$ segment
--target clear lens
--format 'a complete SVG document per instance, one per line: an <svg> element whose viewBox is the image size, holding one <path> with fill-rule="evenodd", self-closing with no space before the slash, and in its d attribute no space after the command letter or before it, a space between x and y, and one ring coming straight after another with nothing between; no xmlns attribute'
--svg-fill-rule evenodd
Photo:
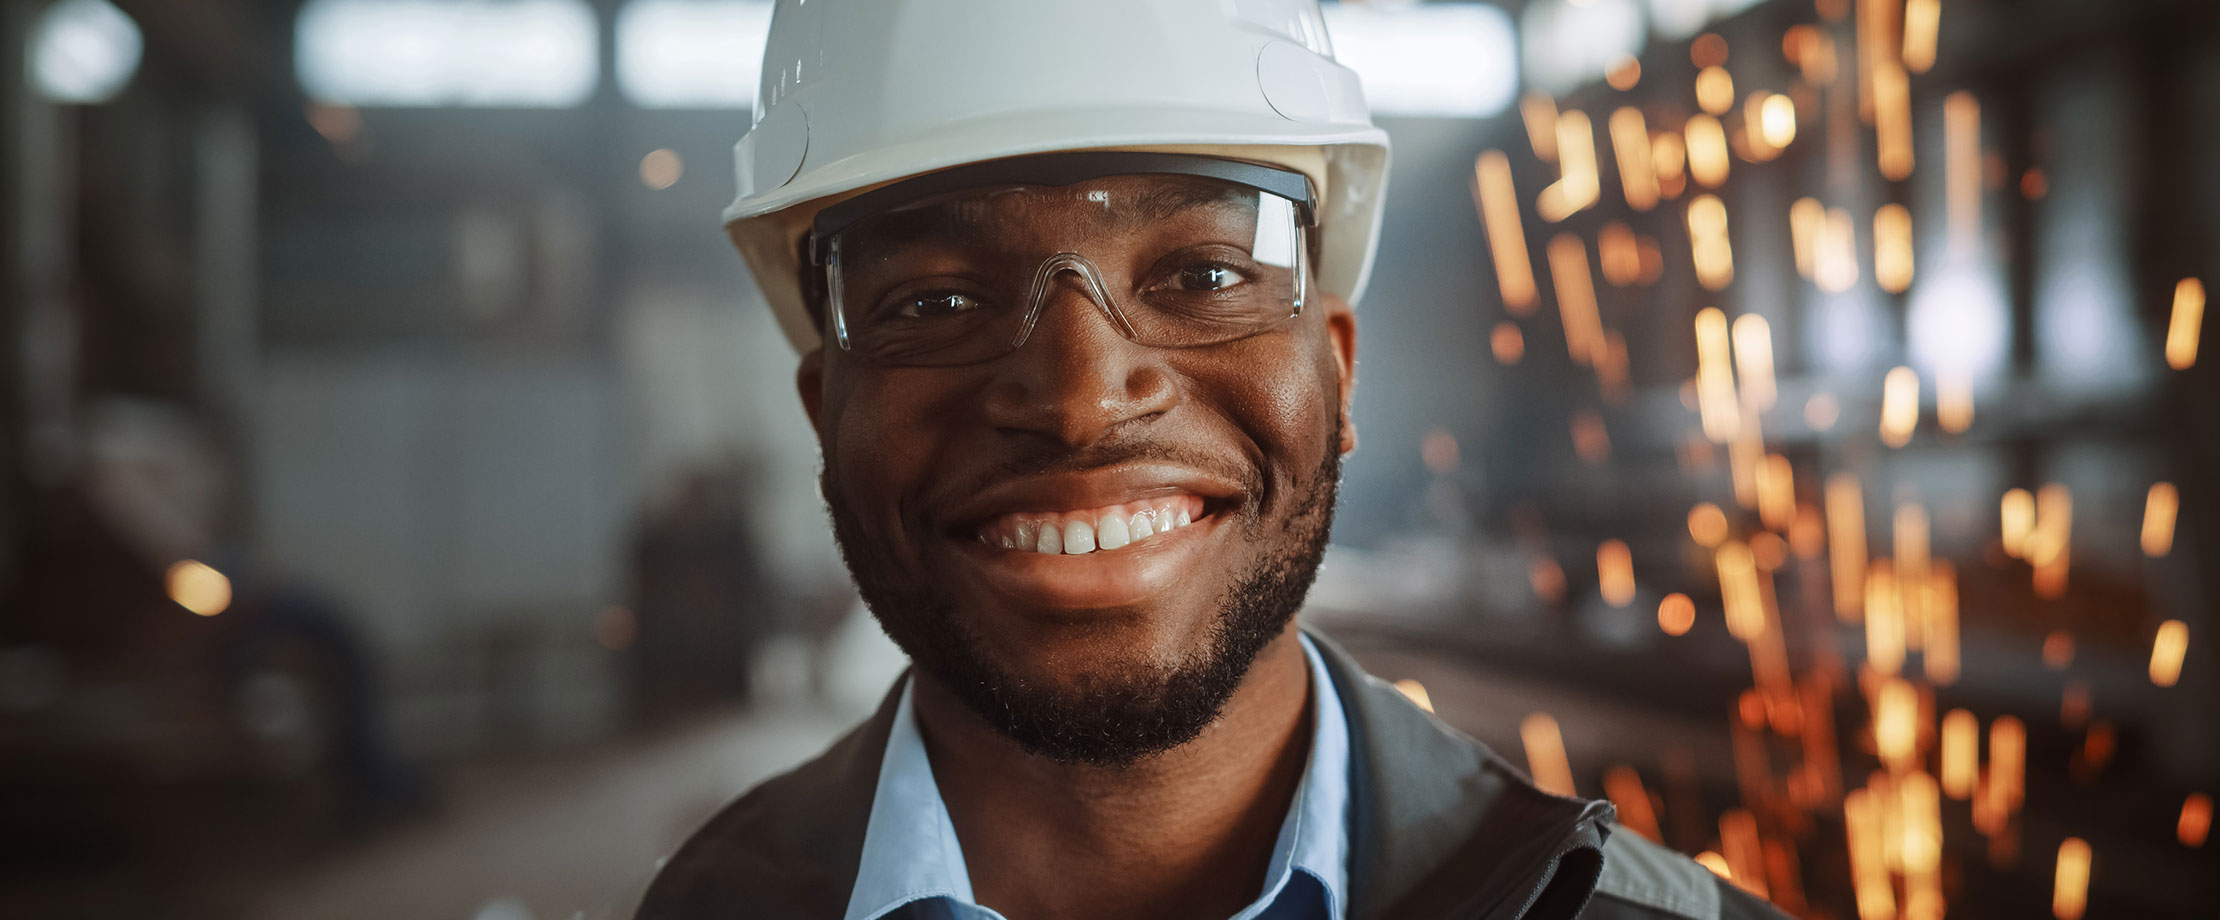
<svg viewBox="0 0 2220 920"><path fill-rule="evenodd" d="M1005 187L931 200L861 219L832 237L826 262L837 335L845 348L891 364L946 365L989 361L1018 347L1063 292L1081 292L1129 339L1153 347L1182 348L1224 343L1260 332L1299 313L1305 292L1306 246L1297 206L1286 198L1218 179L1165 175L1110 177L1062 187Z"/></svg>

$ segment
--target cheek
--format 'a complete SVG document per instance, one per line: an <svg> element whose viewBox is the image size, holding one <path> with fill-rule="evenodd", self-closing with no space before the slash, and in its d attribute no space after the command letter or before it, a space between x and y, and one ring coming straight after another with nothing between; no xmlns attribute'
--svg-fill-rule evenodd
<svg viewBox="0 0 2220 920"><path fill-rule="evenodd" d="M1265 335L1240 343L1216 375L1218 392L1228 393L1226 411L1262 454L1258 458L1275 480L1284 483L1303 483L1323 461L1325 452L1338 446L1330 443L1339 411L1338 372L1322 330L1306 326L1287 336Z"/></svg>
<svg viewBox="0 0 2220 920"><path fill-rule="evenodd" d="M827 474L838 481L860 523L882 540L899 527L904 496L915 495L923 481L935 448L924 420L937 417L921 386L903 384L903 372L829 375L841 378L837 386L828 381L822 443Z"/></svg>

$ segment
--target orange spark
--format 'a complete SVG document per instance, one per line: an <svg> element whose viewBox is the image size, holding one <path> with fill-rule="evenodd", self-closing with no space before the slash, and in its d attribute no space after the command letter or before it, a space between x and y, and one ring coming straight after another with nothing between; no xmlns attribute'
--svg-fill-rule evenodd
<svg viewBox="0 0 2220 920"><path fill-rule="evenodd" d="M1599 592L1604 600L1613 607L1623 607L1632 601L1637 590L1629 548L1624 541L1613 539L1600 543L1597 553L1598 578Z"/></svg>
<svg viewBox="0 0 2220 920"><path fill-rule="evenodd" d="M1476 194L1483 223L1487 231L1501 294L1507 310L1518 315L1531 313L1536 300L1537 291L1508 160L1500 150L1482 152L1475 164Z"/></svg>
<svg viewBox="0 0 2220 920"><path fill-rule="evenodd" d="M2172 687L2179 679L2188 643L2188 628L2183 620L2166 620L2160 627L2154 640L2152 654L2149 665L2149 675L2154 684L2161 687Z"/></svg>
<svg viewBox="0 0 2220 920"><path fill-rule="evenodd" d="M1877 211L1874 223L1875 255L1875 279L1884 291L1894 294L1904 293L1910 286L1914 276L1914 257L1913 238L1909 211L1902 204L1885 204Z"/></svg>
<svg viewBox="0 0 2220 920"><path fill-rule="evenodd" d="M1828 478L1825 493L1834 593L1834 605L1837 616L1842 622L1855 623L1860 619L1865 593L1863 580L1867 567L1867 553L1862 494L1857 478L1850 473L1838 473Z"/></svg>
<svg viewBox="0 0 2220 920"><path fill-rule="evenodd" d="M2177 825L2177 836L2181 843L2192 848L2201 847L2207 838L2212 818L2213 804L2210 796L2203 793L2194 793L2185 798Z"/></svg>
<svg viewBox="0 0 2220 920"><path fill-rule="evenodd" d="M1585 245L1579 238L1569 233L1559 233L1548 242L1546 252L1570 355L1575 364L1594 367L1603 356L1604 336Z"/></svg>
<svg viewBox="0 0 2220 920"><path fill-rule="evenodd" d="M1903 447L1908 443L1918 423L1920 386L1917 373L1908 367L1900 366L1889 371L1884 380L1880 427L1880 437L1883 443L1891 447Z"/></svg>
<svg viewBox="0 0 2220 920"><path fill-rule="evenodd" d="M1945 98L1945 194L1949 244L1953 254L1972 253L1978 245L1981 226L1982 169L1980 145L1980 113L1978 101L1970 92L1957 91Z"/></svg>
<svg viewBox="0 0 2220 920"><path fill-rule="evenodd" d="M1647 211L1656 205L1660 190L1649 133L1642 113L1634 107L1623 107L1613 112L1607 123L1626 201L1635 211Z"/></svg>
<svg viewBox="0 0 2220 920"><path fill-rule="evenodd" d="M1696 610L1693 601L1685 594L1676 592L1668 595L1661 601L1658 612L1658 620L1661 630L1672 636L1685 635L1692 626L1696 615Z"/></svg>
<svg viewBox="0 0 2220 920"><path fill-rule="evenodd" d="M1527 716L1520 724L1520 734L1528 760L1530 774L1536 786L1545 791L1568 797L1577 795L1572 774L1558 724L1550 714L1537 712Z"/></svg>
<svg viewBox="0 0 2220 920"><path fill-rule="evenodd" d="M2197 356L2205 298L2204 287L2198 278L2185 278L2177 284L2165 346L2165 355L2168 365L2175 370L2186 370L2194 364Z"/></svg>
<svg viewBox="0 0 2220 920"><path fill-rule="evenodd" d="M1715 564L1719 578L1726 621L1732 635L1747 642L1756 638L1764 629L1765 621L1754 557L1745 544L1730 540L1720 545L1715 555Z"/></svg>
<svg viewBox="0 0 2220 920"><path fill-rule="evenodd" d="M1730 167L1730 150L1723 127L1717 119L1709 115L1698 114L1689 118L1682 130L1689 175L1706 188L1717 188L1727 179Z"/></svg>
<svg viewBox="0 0 2220 920"><path fill-rule="evenodd" d="M1606 794L1617 810L1620 825L1655 842L1661 842L1662 838L1656 814L1639 774L1633 767L1621 764L1609 768L1603 777Z"/></svg>
<svg viewBox="0 0 2220 920"><path fill-rule="evenodd" d="M1773 352L1769 325L1764 317L1756 314L1746 314L1735 319L1731 325L1731 337L1737 376L1740 383L1743 404L1761 412L1771 409L1776 399Z"/></svg>
<svg viewBox="0 0 2220 920"><path fill-rule="evenodd" d="M1697 395L1705 436L1717 443L1729 443L1740 434L1740 414L1732 371L1729 325L1722 310L1707 306L1696 315L1694 322L1698 356Z"/></svg>
<svg viewBox="0 0 2220 920"><path fill-rule="evenodd" d="M1516 324L1507 321L1497 323L1491 332L1490 339L1491 351L1498 362L1506 366L1516 365L1522 359L1524 351L1523 335Z"/></svg>
<svg viewBox="0 0 2220 920"><path fill-rule="evenodd" d="M2052 908L2057 920L2080 920L2086 906L2087 887L2090 880L2092 853L2087 842L2077 837L2069 837L2060 846L2057 860Z"/></svg>
<svg viewBox="0 0 2220 920"><path fill-rule="evenodd" d="M1708 290L1717 291L1725 288L1734 278L1732 251L1728 228L1728 214L1722 202L1716 196L1705 194L1691 199L1686 216L1691 242L1691 251L1698 282Z"/></svg>
<svg viewBox="0 0 2220 920"><path fill-rule="evenodd" d="M1973 793L1976 781L1978 762L1979 727L1977 718L1965 709L1953 709L1945 716L1941 725L1940 752L1940 779L1942 791L1951 798L1962 800L1969 798Z"/></svg>
<svg viewBox="0 0 2220 920"><path fill-rule="evenodd" d="M2022 488L2014 488L2004 494L2000 505L2002 547L2008 555L2018 558L2025 556L2025 545L2034 528L2035 506L2033 494Z"/></svg>
<svg viewBox="0 0 2220 920"><path fill-rule="evenodd" d="M2179 501L2177 489L2169 482L2157 482L2148 490L2141 534L2141 546L2146 555L2155 558L2167 555L2172 543Z"/></svg>
<svg viewBox="0 0 2220 920"><path fill-rule="evenodd" d="M1558 110L1554 101L1550 96L1540 93L1529 93L1522 97L1519 104L1520 114L1535 155L1544 162L1555 162L1557 158L1557 132Z"/></svg>
<svg viewBox="0 0 2220 920"><path fill-rule="evenodd" d="M1906 69L1915 74L1926 73L1934 64L1937 52L1941 7L1941 0L1908 0L1905 7L1902 60Z"/></svg>

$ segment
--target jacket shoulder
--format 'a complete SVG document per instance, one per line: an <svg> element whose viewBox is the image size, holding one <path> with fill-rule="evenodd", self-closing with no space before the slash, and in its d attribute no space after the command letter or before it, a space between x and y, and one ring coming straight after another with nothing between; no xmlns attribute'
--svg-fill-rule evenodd
<svg viewBox="0 0 2220 920"><path fill-rule="evenodd" d="M1487 747L1418 708L1392 686L1367 673L1337 645L1313 633L1349 712L1352 740L1352 777L1350 917L1360 920L1474 916L1489 903L1527 904L1530 917L1571 917L1591 895L1610 809L1607 804L1557 796L1533 786L1519 770Z"/></svg>
<svg viewBox="0 0 2220 920"><path fill-rule="evenodd" d="M1593 897L1581 920L1776 920L1785 916L1770 904L1730 884L1687 857L1622 828L1611 834L1603 849L1604 860Z"/></svg>
<svg viewBox="0 0 2220 920"><path fill-rule="evenodd" d="M891 702L809 762L759 784L723 808L699 829L663 864L641 902L635 920L691 920L737 916L786 917L839 916L846 906L857 868L892 715Z"/></svg>

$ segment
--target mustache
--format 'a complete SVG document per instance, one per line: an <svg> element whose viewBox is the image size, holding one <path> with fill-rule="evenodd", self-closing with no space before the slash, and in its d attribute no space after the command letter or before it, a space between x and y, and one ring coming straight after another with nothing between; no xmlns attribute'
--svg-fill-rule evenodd
<svg viewBox="0 0 2220 920"><path fill-rule="evenodd" d="M1183 466L1232 483L1252 499L1264 490L1263 473L1251 463L1229 462L1227 458L1161 439L1135 438L1104 442L1077 449L1039 442L1013 447L982 467L948 477L922 497L927 508L945 507L962 498L1009 479L1052 474L1078 473L1140 463L1161 463Z"/></svg>

